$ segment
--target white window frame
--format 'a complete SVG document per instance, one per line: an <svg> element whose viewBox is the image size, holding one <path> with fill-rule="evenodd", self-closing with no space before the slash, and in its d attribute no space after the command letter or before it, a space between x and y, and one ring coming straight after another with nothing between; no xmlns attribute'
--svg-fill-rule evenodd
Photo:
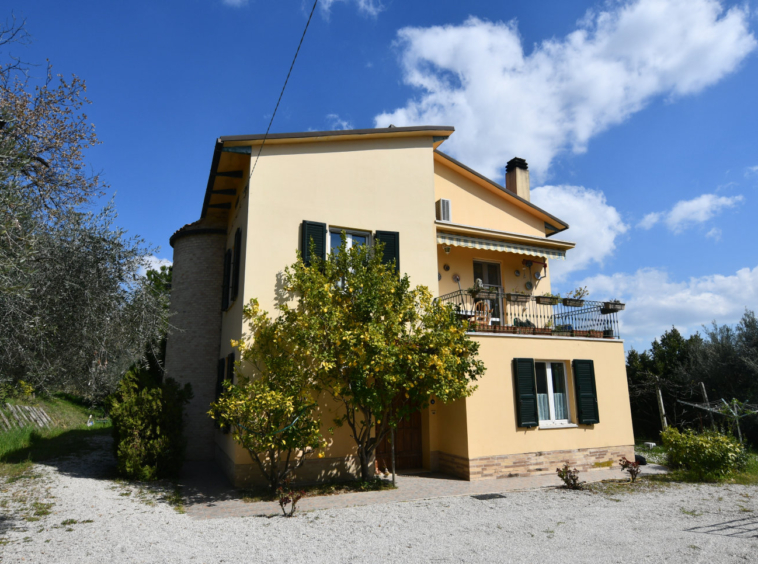
<svg viewBox="0 0 758 564"><path fill-rule="evenodd" d="M579 427L573 421L570 397L568 361L557 359L535 359L535 387L537 384L536 364L541 363L545 364L548 393L549 412L552 418L545 420L539 419L539 427L546 429ZM558 363L563 365L564 369L564 380L566 395L567 419L558 420L554 419L555 415L554 394L553 390L552 367L552 363Z"/></svg>

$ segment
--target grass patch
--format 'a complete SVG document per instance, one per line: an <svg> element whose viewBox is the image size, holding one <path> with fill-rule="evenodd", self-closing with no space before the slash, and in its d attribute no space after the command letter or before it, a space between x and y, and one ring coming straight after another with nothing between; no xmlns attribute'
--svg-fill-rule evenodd
<svg viewBox="0 0 758 564"><path fill-rule="evenodd" d="M110 423L101 423L91 427L85 426L90 413L96 418L104 416L101 410L90 408L75 398L63 395L53 397L21 400L17 402L26 405L32 405L43 408L56 423L55 427L42 429L34 427L16 428L0 434L0 478L5 477L7 481L35 478L26 471L32 463L71 454L82 454L95 449L90 440L94 435L110 434Z"/></svg>
<svg viewBox="0 0 758 564"><path fill-rule="evenodd" d="M616 497L620 495L638 493L649 493L662 490L675 485L674 480L658 480L662 476L669 476L667 475L645 475L643 474L633 483L628 480L621 479L617 480L606 480L599 482L590 483L584 485L584 489L592 493L604 495L611 501L622 501Z"/></svg>
<svg viewBox="0 0 758 564"><path fill-rule="evenodd" d="M365 481L345 481L333 482L303 486L292 486L296 489L301 489L305 491L305 497L313 497L335 495L347 493L379 491L397 489L389 480L377 479ZM242 498L244 502L274 501L278 500L277 496L267 488L246 489L243 493Z"/></svg>

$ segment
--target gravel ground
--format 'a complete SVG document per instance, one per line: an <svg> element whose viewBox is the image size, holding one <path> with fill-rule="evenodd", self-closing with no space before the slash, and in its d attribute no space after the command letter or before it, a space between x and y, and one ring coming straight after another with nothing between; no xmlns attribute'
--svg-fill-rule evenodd
<svg viewBox="0 0 758 564"><path fill-rule="evenodd" d="M552 489L508 493L502 498L483 501L467 496L302 513L291 519L275 516L194 521L171 505L171 488L151 491L110 479L112 467L106 438L102 450L76 460L62 460L50 466L36 465L32 473L38 477L0 485L0 561L41 563L200 562L526 562L552 560L558 562L756 562L758 551L758 491L757 487L689 485L666 487L628 494L611 485L606 492L580 492Z"/></svg>

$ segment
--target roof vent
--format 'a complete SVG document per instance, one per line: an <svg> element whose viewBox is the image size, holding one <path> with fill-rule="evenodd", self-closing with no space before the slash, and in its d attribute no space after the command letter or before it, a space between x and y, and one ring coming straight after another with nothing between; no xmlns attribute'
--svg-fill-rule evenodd
<svg viewBox="0 0 758 564"><path fill-rule="evenodd" d="M436 202L436 214L437 220L442 221L451 222L451 201L448 199L441 199Z"/></svg>
<svg viewBox="0 0 758 564"><path fill-rule="evenodd" d="M510 172L517 168L524 170L528 170L528 165L526 161L521 158L516 157L507 162L506 168L506 173Z"/></svg>

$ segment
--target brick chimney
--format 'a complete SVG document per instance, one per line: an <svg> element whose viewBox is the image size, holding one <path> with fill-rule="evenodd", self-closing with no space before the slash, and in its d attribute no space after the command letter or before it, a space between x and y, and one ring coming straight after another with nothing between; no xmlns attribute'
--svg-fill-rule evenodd
<svg viewBox="0 0 758 564"><path fill-rule="evenodd" d="M526 160L516 157L508 161L506 168L505 183L506 189L526 200L530 202L530 184L528 166Z"/></svg>

